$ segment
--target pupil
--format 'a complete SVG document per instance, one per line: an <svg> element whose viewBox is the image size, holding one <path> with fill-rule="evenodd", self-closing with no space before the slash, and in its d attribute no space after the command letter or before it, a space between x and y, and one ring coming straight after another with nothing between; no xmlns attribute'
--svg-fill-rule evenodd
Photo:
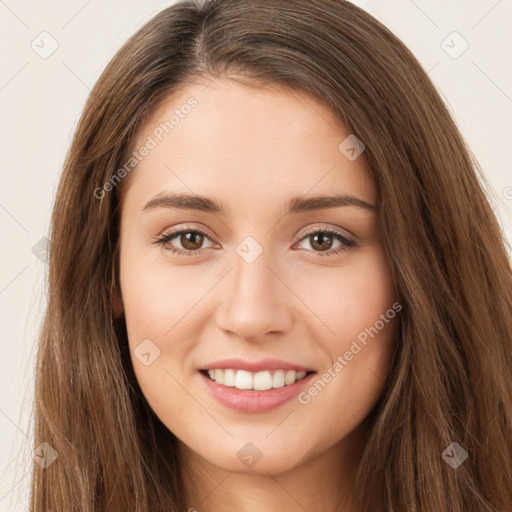
<svg viewBox="0 0 512 512"><path fill-rule="evenodd" d="M316 244L320 250L324 250L329 249L332 245L332 241L328 242L326 247L324 246L326 245L321 242L319 243L318 244L317 239L323 239L325 242L325 239L329 240L330 239L330 235L326 235L322 233L318 233L314 235L312 235L313 237L314 242L312 244L313 248Z"/></svg>
<svg viewBox="0 0 512 512"><path fill-rule="evenodd" d="M193 232L189 232L183 235L182 234L182 238L181 243L183 247L190 250L194 250L198 248L197 244L200 248L202 240L202 236L198 233ZM199 239L199 243L198 245L198 240L196 239Z"/></svg>

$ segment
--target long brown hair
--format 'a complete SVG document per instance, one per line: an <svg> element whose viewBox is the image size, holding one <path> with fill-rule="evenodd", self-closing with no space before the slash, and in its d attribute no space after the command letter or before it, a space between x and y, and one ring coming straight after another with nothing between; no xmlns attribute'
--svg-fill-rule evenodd
<svg viewBox="0 0 512 512"><path fill-rule="evenodd" d="M512 511L512 274L507 255L507 243L486 196L492 192L433 85L410 51L385 27L361 9L343 0L200 0L178 2L160 13L129 39L110 62L88 98L65 163L54 207L49 255L48 303L40 338L36 386L34 447L46 441L59 457L45 468L34 462L30 511L187 511L176 437L158 420L145 401L131 367L124 318L114 319L110 295L116 292L120 195L114 179L130 154L138 128L167 96L194 80L226 77L256 85L278 83L307 93L325 102L367 147L363 154L378 191L380 231L403 309L392 369L380 398L368 419L370 432L356 476L355 492L359 512L449 512ZM455 441L469 454L467 460L454 470L441 455ZM128 174L119 184L125 187L133 174Z"/></svg>

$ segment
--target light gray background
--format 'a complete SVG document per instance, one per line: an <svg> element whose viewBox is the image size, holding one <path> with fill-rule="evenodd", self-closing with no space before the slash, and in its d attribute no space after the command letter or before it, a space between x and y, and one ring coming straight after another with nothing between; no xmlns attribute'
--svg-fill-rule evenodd
<svg viewBox="0 0 512 512"><path fill-rule="evenodd" d="M28 510L29 471L33 449L31 444L32 426L30 415L37 333L45 305L45 271L44 254L35 255L32 249L49 231L49 219L63 160L86 97L108 61L127 38L160 10L174 3L168 0L137 1L133 0L45 0L0 0L0 113L1 170L0 175L0 227L1 231L0 300L1 329L0 348L0 511L19 512ZM512 0L353 0L394 31L416 55L437 86L469 144L482 166L493 191L492 203L508 238L512 242L512 176L510 170L512 155L512 72L505 55L512 46ZM46 59L39 54L50 49L53 38L58 44L56 51ZM465 52L457 56L466 44L470 45ZM39 36L45 30L51 36Z"/></svg>

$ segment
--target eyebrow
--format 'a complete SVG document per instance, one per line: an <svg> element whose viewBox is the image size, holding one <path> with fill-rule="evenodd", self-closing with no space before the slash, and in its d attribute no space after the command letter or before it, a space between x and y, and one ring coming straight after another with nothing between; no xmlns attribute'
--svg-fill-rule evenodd
<svg viewBox="0 0 512 512"><path fill-rule="evenodd" d="M143 209L145 211L159 207L185 209L195 210L215 214L226 215L227 209L225 205L214 200L204 196L184 194L162 193L156 196L146 203ZM331 208L349 206L355 206L372 212L376 212L376 206L354 196L343 194L337 194L328 196L318 196L309 198L297 197L291 199L288 204L288 210L286 214L295 214L307 211L316 211Z"/></svg>

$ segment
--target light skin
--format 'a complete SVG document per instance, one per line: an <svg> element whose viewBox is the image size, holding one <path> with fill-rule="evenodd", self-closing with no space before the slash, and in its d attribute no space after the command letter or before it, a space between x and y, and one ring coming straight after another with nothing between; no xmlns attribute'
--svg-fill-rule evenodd
<svg viewBox="0 0 512 512"><path fill-rule="evenodd" d="M380 395L390 367L397 317L387 323L307 405L295 399L265 413L242 413L217 402L203 387L198 369L209 362L231 356L252 360L274 357L312 368L320 376L348 351L355 337L374 324L396 301L396 292L378 229L377 193L362 156L351 162L337 147L350 134L327 106L308 95L277 86L256 89L218 78L208 86L192 83L165 101L139 131L135 147L141 146L159 123L164 122L193 95L199 103L137 166L122 201L119 296L113 303L116 316L125 315L134 371L145 397L161 421L177 436L186 465L186 488L189 506L200 512L243 511L353 511L350 480L367 436L361 425ZM145 208L149 201L164 193L202 195L226 207L223 214L162 205ZM336 194L353 196L374 206L374 210L352 205L286 213L291 198L308 199ZM145 338L159 348L161 354L147 367L132 352ZM251 264L241 257L236 248L250 235L264 251ZM251 468L244 465L236 454L250 441L262 456ZM177 236L163 245L154 241L174 229L190 232L189 237ZM324 230L334 230L356 244L352 248ZM172 254L168 249L173 247L195 255Z"/></svg>

